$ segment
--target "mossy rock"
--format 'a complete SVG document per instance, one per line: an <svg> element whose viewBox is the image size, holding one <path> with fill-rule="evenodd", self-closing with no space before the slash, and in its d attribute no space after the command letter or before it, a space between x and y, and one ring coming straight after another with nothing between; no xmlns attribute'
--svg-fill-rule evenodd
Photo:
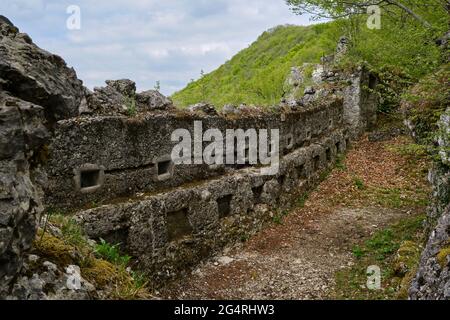
<svg viewBox="0 0 450 320"><path fill-rule="evenodd" d="M71 246L67 244L62 240L55 237L47 233L42 234L42 231L40 231L34 242L33 247L34 252L41 257L49 260L64 268L71 264L76 264L75 258L76 254L75 249Z"/></svg>
<svg viewBox="0 0 450 320"><path fill-rule="evenodd" d="M444 269L447 265L447 258L450 254L450 246L444 248L438 253L437 258L437 260L442 269Z"/></svg>
<svg viewBox="0 0 450 320"><path fill-rule="evenodd" d="M420 248L418 244L412 241L404 241L401 245L397 253L399 257L410 257L415 255L420 252Z"/></svg>
<svg viewBox="0 0 450 320"><path fill-rule="evenodd" d="M116 283L119 277L117 268L114 265L107 261L98 259L92 259L90 265L86 267L81 269L82 276L90 282L94 283L98 286L103 287Z"/></svg>
<svg viewBox="0 0 450 320"><path fill-rule="evenodd" d="M419 263L420 255L421 250L420 245L415 242L411 241L404 241L397 252L397 256L395 262L395 270L396 274L403 276L399 285L399 289L397 295L397 299L402 300L407 300L409 296L409 289L413 280L417 273L417 267Z"/></svg>
<svg viewBox="0 0 450 320"><path fill-rule="evenodd" d="M394 270L396 275L407 277L411 270L415 268L419 262L420 256L420 246L416 243L412 241L404 241L397 252L397 255L394 262Z"/></svg>
<svg viewBox="0 0 450 320"><path fill-rule="evenodd" d="M414 269L407 273L403 279L401 281L398 293L397 294L397 299L400 300L408 300L409 296L409 290L411 286L412 282L415 277L417 272L417 268L414 268Z"/></svg>

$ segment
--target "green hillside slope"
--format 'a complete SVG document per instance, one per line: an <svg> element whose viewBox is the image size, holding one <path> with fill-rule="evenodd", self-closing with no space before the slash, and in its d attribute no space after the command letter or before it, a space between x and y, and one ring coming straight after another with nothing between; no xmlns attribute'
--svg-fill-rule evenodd
<svg viewBox="0 0 450 320"><path fill-rule="evenodd" d="M243 103L261 105L278 104L283 94L283 85L291 67L320 61L321 57L334 52L339 38L344 35L350 38L351 44L346 58L340 61L341 67L345 68L364 63L378 73L385 88L380 88L384 100L382 110L387 111L398 104L404 87L416 82L421 78L437 69L442 62L442 53L435 41L448 30L448 13L444 10L437 12L426 12L422 14L432 23L432 27L426 28L412 20L399 20L384 18L382 28L371 30L367 28L367 17L363 16L304 27L305 26L280 26L263 33L252 45L240 52L229 61L216 70L191 83L184 89L176 93L172 97L175 103L181 107L200 102L210 102L220 109L225 103L238 104Z"/></svg>
<svg viewBox="0 0 450 320"><path fill-rule="evenodd" d="M175 93L172 97L176 104L182 107L202 101L212 103L219 108L228 103L236 104L241 103L268 105L280 102L283 92L283 83L292 66L301 65L305 62L318 62L322 56L333 52L336 46L337 41L341 33L336 23L326 23L306 27L300 26L280 26L263 33L251 46L243 50L219 68L211 73L203 76L200 80L191 83L183 90Z"/></svg>

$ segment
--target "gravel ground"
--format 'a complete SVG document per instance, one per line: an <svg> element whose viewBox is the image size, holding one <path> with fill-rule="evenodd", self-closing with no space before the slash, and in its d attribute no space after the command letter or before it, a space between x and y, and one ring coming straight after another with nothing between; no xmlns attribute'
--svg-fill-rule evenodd
<svg viewBox="0 0 450 320"><path fill-rule="evenodd" d="M334 273L340 269L353 265L353 257L351 250L354 245L374 232L405 215L403 211L374 208L342 209L329 215L323 216L314 220L305 221L303 225L296 224L298 232L279 238L272 234L266 242L263 232L244 246L225 251L223 255L214 258L198 267L189 278L167 289L163 294L164 298L175 299L326 299L334 283Z"/></svg>
<svg viewBox="0 0 450 320"><path fill-rule="evenodd" d="M354 260L352 248L371 236L375 232L411 214L415 214L418 209L413 206L404 206L393 208L379 203L370 191L372 187L403 189L409 187L399 198L411 196L411 185L419 191L426 183L417 178L422 172L421 164L415 164L414 170L407 170L408 159L392 152L391 148L409 142L403 138L396 138L386 142L370 142L365 138L348 154L344 169L334 171L310 196L304 207L294 210L286 217L281 225L273 224L245 243L224 250L222 254L203 263L186 278L170 285L158 294L160 298L169 299L329 299L334 283L335 272L353 265ZM367 189L355 186L355 175L362 180Z"/></svg>

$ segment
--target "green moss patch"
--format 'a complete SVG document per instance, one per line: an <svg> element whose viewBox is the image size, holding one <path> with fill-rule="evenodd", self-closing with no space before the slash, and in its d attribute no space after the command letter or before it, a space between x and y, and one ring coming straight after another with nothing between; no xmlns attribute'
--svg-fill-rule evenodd
<svg viewBox="0 0 450 320"><path fill-rule="evenodd" d="M336 286L332 296L337 299L364 300L407 299L410 284L415 275L417 266L420 260L421 246L423 239L423 222L426 216L424 215L404 219L390 227L375 233L372 237L353 249L356 260L355 266L337 272L335 278L336 282ZM374 265L379 266L381 270L382 286L381 290L369 290L366 285L367 281L367 268Z"/></svg>
<svg viewBox="0 0 450 320"><path fill-rule="evenodd" d="M437 256L437 260L441 267L441 268L445 268L445 267L447 264L447 258L450 254L450 246L443 248L438 254Z"/></svg>

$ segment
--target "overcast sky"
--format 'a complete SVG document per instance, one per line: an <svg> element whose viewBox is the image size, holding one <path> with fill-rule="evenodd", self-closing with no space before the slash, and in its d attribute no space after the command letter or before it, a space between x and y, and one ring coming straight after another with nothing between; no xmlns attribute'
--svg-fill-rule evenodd
<svg viewBox="0 0 450 320"><path fill-rule="evenodd" d="M162 93L169 94L182 88L192 79L197 79L202 69L206 72L212 71L253 42L264 31L279 24L310 24L308 17L301 17L293 14L283 0L94 0L0 0L0 14L7 16L23 32L27 32L40 47L62 56L76 71L87 87L103 86L106 79L128 78L136 81L139 90L153 89L157 80L161 82ZM65 23L70 16L66 9L71 5L77 5L81 10L81 30L69 30Z"/></svg>

